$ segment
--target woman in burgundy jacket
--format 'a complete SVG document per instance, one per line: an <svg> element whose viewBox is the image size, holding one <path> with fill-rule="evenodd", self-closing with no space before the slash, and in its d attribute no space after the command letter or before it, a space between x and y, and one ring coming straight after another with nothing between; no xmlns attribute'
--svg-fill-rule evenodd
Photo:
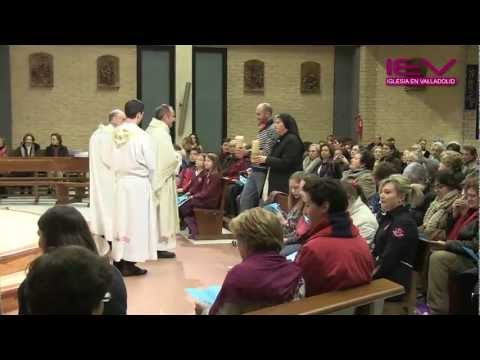
<svg viewBox="0 0 480 360"><path fill-rule="evenodd" d="M201 191L190 195L189 200L179 208L181 218L189 229L190 231L190 238L195 239L198 234L198 229L194 215L194 208L211 209L218 208L220 199L221 199L222 183L218 167L218 155L211 153L206 155L204 167L205 167L205 173L202 186Z"/></svg>
<svg viewBox="0 0 480 360"><path fill-rule="evenodd" d="M246 170L250 167L250 163L248 153L246 150L244 145L236 146L234 157L234 159L229 166L229 167L223 170L223 176L232 179L239 179L240 173Z"/></svg>

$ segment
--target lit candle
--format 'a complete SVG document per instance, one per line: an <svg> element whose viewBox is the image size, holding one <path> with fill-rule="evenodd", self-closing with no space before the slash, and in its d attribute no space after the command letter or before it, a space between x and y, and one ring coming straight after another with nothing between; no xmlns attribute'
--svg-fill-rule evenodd
<svg viewBox="0 0 480 360"><path fill-rule="evenodd" d="M255 156L261 155L260 152L260 141L258 140L253 140L252 142L252 146L251 151L252 157Z"/></svg>

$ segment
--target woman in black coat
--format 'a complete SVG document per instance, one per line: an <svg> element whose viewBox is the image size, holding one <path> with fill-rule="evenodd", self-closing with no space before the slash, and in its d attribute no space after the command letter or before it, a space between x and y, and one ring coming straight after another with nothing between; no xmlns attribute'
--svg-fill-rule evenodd
<svg viewBox="0 0 480 360"><path fill-rule="evenodd" d="M53 157L65 157L69 156L69 153L67 147L62 144L62 139L61 135L57 133L53 133L52 135L51 133L51 145L49 145L46 149L46 156Z"/></svg>
<svg viewBox="0 0 480 360"><path fill-rule="evenodd" d="M15 152L15 156L22 157L32 157L37 156L40 152L40 145L36 143L35 142L35 138L32 133L28 133L26 134L25 134L20 145L16 150ZM27 172L27 175L23 175L25 176L29 176Z"/></svg>
<svg viewBox="0 0 480 360"><path fill-rule="evenodd" d="M304 150L304 146L299 134L298 128L295 119L289 114L282 113L274 116L274 128L279 137L269 156L258 156L251 161L255 164L264 164L269 167L268 186L268 192L277 191L288 193L289 189L288 184L290 176L295 172L302 170L302 166Z"/></svg>
<svg viewBox="0 0 480 360"><path fill-rule="evenodd" d="M321 161L317 168L315 169L314 173L321 177L328 177L332 178L341 179L343 172L343 168L342 164L338 161L333 160L334 156L334 149L332 145L328 144L323 144L320 148L320 153Z"/></svg>
<svg viewBox="0 0 480 360"><path fill-rule="evenodd" d="M415 203L422 195L419 185L412 185L406 176L394 174L381 182L379 186L380 202L383 213L380 219L378 229L375 236L374 243L373 255L376 265L373 275L373 279L385 278L404 286L407 293L411 285L411 276L418 244L419 235L415 221L409 211L408 204ZM390 302L400 302L405 296L398 296L398 297L387 299L385 306L386 310Z"/></svg>

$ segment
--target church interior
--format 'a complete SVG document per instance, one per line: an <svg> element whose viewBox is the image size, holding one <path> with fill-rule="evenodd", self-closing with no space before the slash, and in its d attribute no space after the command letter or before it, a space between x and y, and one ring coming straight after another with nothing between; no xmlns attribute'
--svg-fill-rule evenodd
<svg viewBox="0 0 480 360"><path fill-rule="evenodd" d="M38 240L41 215L58 205L75 207L89 226L93 222L89 154L89 141L100 124L108 125L113 109L123 110L127 102L137 98L144 106L143 117L137 126L146 131L157 116L159 105L170 104L176 120L169 130L173 145L185 164L199 162L190 158L193 147L186 148L185 139L194 133L206 165L210 154L222 155L223 147L233 147L232 160L238 149L248 160L259 138L258 109L264 104L271 105L270 118L282 120L287 130L292 116L305 150L298 169L290 171L285 179L282 202L272 195L272 200L289 213L291 177L297 170L306 171L310 147L316 144L319 159L324 147L342 153L347 150L349 158L368 150L372 157L372 171L389 157L373 158L375 149L392 142L399 151L400 175L413 162L427 169L427 152L433 160L435 143L445 152L456 152L463 162L455 171L466 175L450 190L468 203L469 186L465 183L467 176L477 184L476 205L466 210L464 222L440 230L460 237L460 227L476 221L476 233L473 237L473 257L463 254L461 272L475 270L472 278L449 286L450 314L478 314L478 160L464 153L477 154L479 126L478 66L480 51L477 45L150 45L0 45L0 314L14 316L20 314L19 288L28 276L30 264L44 255ZM231 217L225 216L231 206L238 208L242 189L227 205L229 193L221 187L220 206L194 212L198 234L192 237L181 213L180 231L175 235L174 258L162 258L139 263L148 273L143 276L125 276L127 315L199 315L193 289L220 288L232 268L244 261L235 229L228 224L242 212L235 208ZM299 301L251 308L243 312L258 315L362 314L421 315L431 314L438 294L426 288L437 280L428 265L434 264L435 241L450 242L447 234L441 240L428 235L424 242L422 270L413 267L409 289L386 276L356 288L313 294L305 274L307 296ZM419 76L455 78L455 85L393 86L385 80L390 77L410 78L405 73L414 69L424 72ZM428 184L434 204L441 203L441 186L451 186L439 175L433 175ZM416 234L426 234L428 213L435 210L431 205L423 210ZM67 156L48 153L54 137L68 149ZM22 147L29 135L39 148L33 156L23 154ZM386 313L388 298L402 297L403 309ZM449 161L438 155L437 172ZM381 181L373 184L373 193L380 197ZM239 185L242 176L238 174L230 186ZM347 158L342 173L352 171ZM419 159L409 160L407 154L419 154ZM452 200L448 209L451 213L457 206ZM246 166L240 172L252 177ZM273 166L268 170L266 184L269 180ZM425 149L418 145L423 141L427 144ZM345 181L341 173L336 179ZM460 293L457 298L452 287Z"/></svg>

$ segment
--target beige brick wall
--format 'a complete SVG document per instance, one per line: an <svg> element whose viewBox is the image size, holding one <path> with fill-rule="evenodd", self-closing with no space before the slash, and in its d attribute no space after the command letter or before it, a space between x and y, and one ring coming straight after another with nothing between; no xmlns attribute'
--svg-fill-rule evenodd
<svg viewBox="0 0 480 360"><path fill-rule="evenodd" d="M255 115L256 104L263 102L271 102L275 113L282 112L290 113L298 122L302 139L306 141L316 141L323 139L332 132L333 122L334 46L262 46L227 46L228 50L228 123L227 130L228 136L244 135L247 141L253 140L257 130ZM244 94L243 87L244 62L251 59L258 59L265 62L265 91L263 95L251 94ZM300 94L300 65L306 61L315 61L321 64L321 94Z"/></svg>
<svg viewBox="0 0 480 360"><path fill-rule="evenodd" d="M122 108L125 102L132 98L136 97L136 46L10 46L11 85L12 93L12 144L17 147L25 132L32 132L43 149L50 144L50 133L59 132L63 136L64 144L73 149L87 149L89 137L99 123L107 121L107 114L115 107ZM54 69L54 88L50 89L29 88L29 54L42 51L53 55ZM120 88L116 90L97 90L96 61L98 56L107 55L117 55L120 59Z"/></svg>
<svg viewBox="0 0 480 360"><path fill-rule="evenodd" d="M106 120L107 113L114 107L122 107L126 101L136 96L136 46L10 46L12 98L13 145L17 145L25 132L33 132L44 149L49 143L50 132L61 132L67 147L86 150L89 136L99 123ZM478 63L478 46L362 46L360 52L360 79L359 108L364 120L364 142L376 135L394 136L401 148L411 145L422 135L430 140L435 137L475 144L475 111L464 112L465 68L466 63ZM290 112L299 123L302 138L306 141L319 141L332 132L333 118L334 46L259 46L228 46L228 113L227 132L229 136L243 134L249 142L256 134L255 106L261 102L271 102L275 112ZM437 67L450 58L457 58L457 63L449 75L458 76L459 84L452 88L430 88L420 92L407 92L402 88L386 87L384 62L386 57L428 57ZM31 53L40 51L48 52L54 56L54 89L31 89L29 85L28 58ZM112 91L96 90L96 57L107 54L120 56L120 89ZM243 94L243 63L250 59L259 59L265 62L265 93L261 95ZM305 95L300 94L300 64L305 61L318 61L321 65L321 94Z"/></svg>
<svg viewBox="0 0 480 360"><path fill-rule="evenodd" d="M466 144L476 146L478 149L478 140L475 139L476 133L476 111L464 111L463 128L463 143ZM466 64L478 64L479 58L479 46L466 46Z"/></svg>
<svg viewBox="0 0 480 360"><path fill-rule="evenodd" d="M361 48L360 71L360 112L363 117L365 126L364 135L364 142L369 141L373 135L381 135L385 138L394 136L400 148L404 148L414 143L422 136L426 137L429 141L437 137L442 138L446 141L456 140L461 142L470 143L473 139L470 132L464 131L464 127L471 128L472 120L475 127L474 115L464 113L465 69L467 63L478 63L478 57L472 56L473 52L478 53L478 48L474 46L418 46L365 46ZM422 91L406 91L401 87L385 87L385 60L390 57L427 57L436 67L445 64L448 59L453 58L457 59L456 65L449 71L448 75L458 77L458 84L454 87L432 87Z"/></svg>

